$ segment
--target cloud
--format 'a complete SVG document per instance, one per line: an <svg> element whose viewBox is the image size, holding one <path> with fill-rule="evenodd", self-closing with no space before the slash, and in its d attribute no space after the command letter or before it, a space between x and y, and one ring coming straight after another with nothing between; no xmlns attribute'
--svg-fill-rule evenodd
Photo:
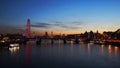
<svg viewBox="0 0 120 68"><path fill-rule="evenodd" d="M9 25L0 25L0 33L21 33L25 32L25 28L24 30L23 27L19 27L12 25L13 26Z"/></svg>
<svg viewBox="0 0 120 68"><path fill-rule="evenodd" d="M34 24L31 24L31 27L40 28L44 29L47 30L45 29L55 30L59 29L60 30L74 30L81 29L81 22L71 22L67 23L69 22L65 23L67 22L55 21L57 22L53 21L55 22L38 22ZM25 24L24 26L20 25L22 26L12 25L0 25L1 29L0 28L0 33L22 33L20 32L24 33L26 29L26 28ZM9 28L9 29L8 30L8 28ZM32 29L31 28L31 30L32 30Z"/></svg>
<svg viewBox="0 0 120 68"><path fill-rule="evenodd" d="M83 23L79 22L74 22L66 23L68 24L58 21L57 21L52 25L55 26L56 26L60 28L69 29L77 29L82 28L79 26Z"/></svg>
<svg viewBox="0 0 120 68"><path fill-rule="evenodd" d="M81 23L82 22L72 22L68 23L57 21L52 22L54 23L44 23L40 22L35 24L32 24L31 27L42 28L57 28L55 27L62 29L78 29L82 27L80 27Z"/></svg>
<svg viewBox="0 0 120 68"><path fill-rule="evenodd" d="M60 27L67 29L79 29L80 27L74 25L74 27L71 23L71 25L60 25Z"/></svg>
<svg viewBox="0 0 120 68"><path fill-rule="evenodd" d="M44 23L38 22L40 23L32 24L31 23L31 27L43 28L47 28L51 26L52 25L48 23Z"/></svg>
<svg viewBox="0 0 120 68"><path fill-rule="evenodd" d="M78 25L82 25L84 23L80 21L81 22L74 21L76 22L70 22L73 24Z"/></svg>

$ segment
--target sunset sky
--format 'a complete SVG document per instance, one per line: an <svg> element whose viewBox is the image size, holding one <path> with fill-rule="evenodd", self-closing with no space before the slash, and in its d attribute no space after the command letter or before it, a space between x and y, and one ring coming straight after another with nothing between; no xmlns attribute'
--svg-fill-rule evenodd
<svg viewBox="0 0 120 68"><path fill-rule="evenodd" d="M31 22L31 30L32 32L37 34L41 34L46 31L50 33L52 31L57 34L62 33L68 34L75 33L85 33L83 32L92 30L96 32L98 30L99 32L108 31L114 31L120 28L120 0L0 0L0 33L24 33L27 20L29 18Z"/></svg>

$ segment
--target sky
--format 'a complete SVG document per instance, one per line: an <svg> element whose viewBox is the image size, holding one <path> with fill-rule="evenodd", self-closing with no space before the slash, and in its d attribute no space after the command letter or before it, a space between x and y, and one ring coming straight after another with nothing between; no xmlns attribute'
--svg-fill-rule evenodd
<svg viewBox="0 0 120 68"><path fill-rule="evenodd" d="M30 19L31 27L31 33L36 34L43 34L46 32L53 32L56 34L62 33L63 34L67 34L84 33L85 31L89 31L88 32L91 30L95 32L98 30L98 31L102 33L104 31L115 31L120 28L120 0L0 0L0 33L25 33L26 23L28 18Z"/></svg>

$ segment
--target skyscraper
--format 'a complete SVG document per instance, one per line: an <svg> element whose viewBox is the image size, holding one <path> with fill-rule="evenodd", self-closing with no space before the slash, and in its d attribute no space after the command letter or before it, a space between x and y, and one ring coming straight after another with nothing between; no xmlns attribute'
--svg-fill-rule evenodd
<svg viewBox="0 0 120 68"><path fill-rule="evenodd" d="M30 32L31 34L30 29L30 19L27 20L26 29L26 34L25 34L27 38L30 38Z"/></svg>

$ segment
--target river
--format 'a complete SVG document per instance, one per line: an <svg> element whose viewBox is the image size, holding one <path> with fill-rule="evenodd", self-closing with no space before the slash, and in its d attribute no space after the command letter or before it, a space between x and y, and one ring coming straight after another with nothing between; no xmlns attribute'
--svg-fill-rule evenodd
<svg viewBox="0 0 120 68"><path fill-rule="evenodd" d="M25 43L27 44L20 44L20 45L16 47L5 48L0 48L0 64L1 68L120 68L120 46L106 45L100 45L89 43L88 44L84 43L76 44L70 43L66 44L60 43L56 43L52 44L45 42L40 45L35 45L37 44L33 41L29 42Z"/></svg>

